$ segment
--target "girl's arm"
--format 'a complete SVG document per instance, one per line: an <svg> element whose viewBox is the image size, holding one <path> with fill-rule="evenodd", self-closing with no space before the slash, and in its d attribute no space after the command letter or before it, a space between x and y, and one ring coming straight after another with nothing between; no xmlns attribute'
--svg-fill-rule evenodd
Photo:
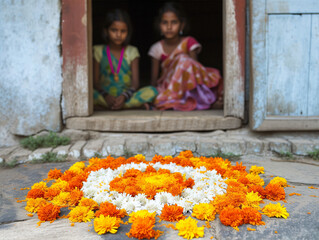
<svg viewBox="0 0 319 240"><path fill-rule="evenodd" d="M152 86L156 86L156 83L159 75L160 65L160 61L152 57L151 75L151 84Z"/></svg>
<svg viewBox="0 0 319 240"><path fill-rule="evenodd" d="M198 59L197 60L198 49L195 49L191 51L190 50L189 55L190 57L197 61Z"/></svg>
<svg viewBox="0 0 319 240"><path fill-rule="evenodd" d="M137 90L139 87L139 58L135 58L131 63L131 71L132 75L131 84L131 88L134 88L132 89Z"/></svg>

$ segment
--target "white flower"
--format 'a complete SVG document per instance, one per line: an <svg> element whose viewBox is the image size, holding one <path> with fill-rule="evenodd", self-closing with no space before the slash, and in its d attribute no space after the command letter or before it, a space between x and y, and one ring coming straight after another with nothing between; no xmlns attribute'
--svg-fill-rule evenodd
<svg viewBox="0 0 319 240"><path fill-rule="evenodd" d="M156 194L154 198L155 198L156 201L161 203L162 204L166 204L174 201L174 197L171 193L165 192L160 192Z"/></svg>

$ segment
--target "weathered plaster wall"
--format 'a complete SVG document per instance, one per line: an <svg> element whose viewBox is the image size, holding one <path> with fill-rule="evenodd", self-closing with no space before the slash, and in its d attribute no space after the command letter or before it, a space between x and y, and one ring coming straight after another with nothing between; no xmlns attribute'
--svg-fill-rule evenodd
<svg viewBox="0 0 319 240"><path fill-rule="evenodd" d="M30 135L38 132L44 129L58 131L61 129L61 109L60 105L62 89L62 58L60 52L60 45L61 41L60 30L61 5L60 0L0 0L0 102L0 146L6 146L14 144L16 137L13 135Z"/></svg>

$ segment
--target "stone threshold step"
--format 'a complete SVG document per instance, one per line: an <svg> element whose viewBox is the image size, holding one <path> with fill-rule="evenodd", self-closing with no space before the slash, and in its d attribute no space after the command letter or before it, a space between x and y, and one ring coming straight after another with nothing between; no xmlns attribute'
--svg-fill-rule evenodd
<svg viewBox="0 0 319 240"><path fill-rule="evenodd" d="M156 111L134 110L124 110L122 111L97 111L92 115L88 117L74 117L66 119L66 128L70 129L102 131L121 132L164 132L187 131L204 131L217 130L236 129L242 127L241 119L233 117L224 117L223 110L207 110L186 112L170 111Z"/></svg>

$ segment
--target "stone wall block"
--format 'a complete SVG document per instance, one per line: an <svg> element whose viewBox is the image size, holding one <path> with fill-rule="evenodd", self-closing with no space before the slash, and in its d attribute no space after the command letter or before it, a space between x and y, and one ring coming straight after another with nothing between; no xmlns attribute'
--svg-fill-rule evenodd
<svg viewBox="0 0 319 240"><path fill-rule="evenodd" d="M245 141L241 138L236 138L232 139L226 138L222 138L224 139L220 139L220 149L222 153L229 154L227 153L232 153L236 155L241 155L245 154L246 150L246 145Z"/></svg>
<svg viewBox="0 0 319 240"><path fill-rule="evenodd" d="M307 153L314 151L316 147L316 145L314 141L302 139L289 139L289 141L291 144L292 149L292 153L298 155L303 155L305 156L309 154ZM317 145L317 149L319 149L319 145Z"/></svg>
<svg viewBox="0 0 319 240"><path fill-rule="evenodd" d="M187 140L176 141L175 146L177 154L178 153L183 152L181 151L189 150L193 152L193 153L196 152L196 145L195 141L194 141L190 139L185 139Z"/></svg>
<svg viewBox="0 0 319 240"><path fill-rule="evenodd" d="M98 139L96 140L89 140L85 146L83 147L82 152L83 150L83 155L88 158L92 158L95 154L101 154L102 149L105 139Z"/></svg>
<svg viewBox="0 0 319 240"><path fill-rule="evenodd" d="M125 141L123 138L119 138L119 139L114 138L111 140L106 140L103 145L102 150L101 152L102 156L106 156L110 155L114 157L126 156L125 155Z"/></svg>
<svg viewBox="0 0 319 240"><path fill-rule="evenodd" d="M219 143L218 140L214 139L203 139L199 141L198 141L196 145L197 145L197 154L200 156L209 156L216 155L220 149Z"/></svg>
<svg viewBox="0 0 319 240"><path fill-rule="evenodd" d="M127 153L132 155L133 156L137 154L141 154L145 155L148 151L149 149L149 145L147 141L145 140L141 140L131 139L126 141L125 146Z"/></svg>
<svg viewBox="0 0 319 240"><path fill-rule="evenodd" d="M86 131L71 129L65 129L58 135L62 136L70 138L70 139L72 142L84 140L88 140L90 137L89 133L90 132Z"/></svg>
<svg viewBox="0 0 319 240"><path fill-rule="evenodd" d="M57 154L58 155L67 155L69 152L70 147L71 149L71 145L66 145L64 146L59 146L53 149L52 152Z"/></svg>
<svg viewBox="0 0 319 240"><path fill-rule="evenodd" d="M268 150L279 153L282 152L290 152L292 151L291 147L291 143L284 139L280 138L267 138L266 141L269 145L269 149Z"/></svg>
<svg viewBox="0 0 319 240"><path fill-rule="evenodd" d="M29 150L21 147L17 147L13 152L9 154L7 158L5 158L5 162L9 164L14 161L23 162L27 161L29 155L33 152Z"/></svg>
<svg viewBox="0 0 319 240"><path fill-rule="evenodd" d="M246 153L249 154L255 154L262 153L264 150L264 142L256 138L245 138L246 146Z"/></svg>
<svg viewBox="0 0 319 240"><path fill-rule="evenodd" d="M78 141L71 146L69 150L68 157L72 159L77 160L81 157L82 153L82 149L86 144L87 142L83 140L82 141Z"/></svg>
<svg viewBox="0 0 319 240"><path fill-rule="evenodd" d="M151 143L153 145L155 154L161 155L164 156L174 156L176 154L175 143L171 141L165 140L152 140Z"/></svg>
<svg viewBox="0 0 319 240"><path fill-rule="evenodd" d="M39 159L41 159L43 155L44 155L52 151L53 148L51 147L47 148L40 148L33 151L28 157L29 158L24 161L23 160L19 162L25 162L34 160Z"/></svg>

